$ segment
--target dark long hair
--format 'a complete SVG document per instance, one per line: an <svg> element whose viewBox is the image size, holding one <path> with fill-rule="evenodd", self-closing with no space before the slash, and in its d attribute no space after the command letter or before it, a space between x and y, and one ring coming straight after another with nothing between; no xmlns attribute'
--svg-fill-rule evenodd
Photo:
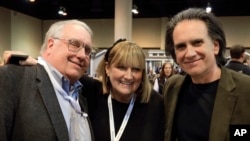
<svg viewBox="0 0 250 141"><path fill-rule="evenodd" d="M176 56L174 51L173 32L175 28L178 23L184 20L190 20L195 19L203 21L205 23L208 30L208 33L210 37L213 41L218 41L220 47L218 55L215 56L218 64L223 65L226 63L226 60L224 56L225 51L226 47L226 43L225 34L220 23L212 13L205 13L207 12L203 9L199 8L189 8L189 9L182 11L174 16L170 21L167 26L166 30L165 47L165 51L167 55L170 54L176 63Z"/></svg>

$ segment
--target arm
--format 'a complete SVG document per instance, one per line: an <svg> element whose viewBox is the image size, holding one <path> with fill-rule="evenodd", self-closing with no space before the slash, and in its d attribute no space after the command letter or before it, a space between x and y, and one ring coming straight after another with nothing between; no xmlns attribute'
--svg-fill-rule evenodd
<svg viewBox="0 0 250 141"><path fill-rule="evenodd" d="M158 79L156 78L154 82L153 89L158 92L159 92L159 88Z"/></svg>
<svg viewBox="0 0 250 141"><path fill-rule="evenodd" d="M3 58L4 62L3 60L4 64L10 63L9 62L9 61L12 55L16 54L17 55L26 55L26 54L20 51L4 51L3 56ZM21 65L35 65L37 64L37 60L31 57L31 56L27 56L29 57L25 60L20 60L19 63Z"/></svg>

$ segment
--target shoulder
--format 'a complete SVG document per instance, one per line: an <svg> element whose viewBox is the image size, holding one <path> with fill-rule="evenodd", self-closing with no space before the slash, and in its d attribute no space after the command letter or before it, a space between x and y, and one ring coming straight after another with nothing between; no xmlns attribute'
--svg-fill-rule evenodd
<svg viewBox="0 0 250 141"><path fill-rule="evenodd" d="M246 82L250 81L250 76L237 72L233 70L222 67L222 72L221 79L228 78L228 79L232 79L236 81L236 80L244 82L244 81L248 81Z"/></svg>
<svg viewBox="0 0 250 141"><path fill-rule="evenodd" d="M244 74L250 75L250 67L245 65L244 64L243 71Z"/></svg>
<svg viewBox="0 0 250 141"><path fill-rule="evenodd" d="M164 113L164 101L163 96L154 90L152 88L151 95L149 102L147 103L148 107L152 107L149 109L151 109L155 112Z"/></svg>
<svg viewBox="0 0 250 141"><path fill-rule="evenodd" d="M101 81L98 80L88 76L83 76L79 81L81 82L83 86L82 90L82 94L88 98L89 99L87 100L92 99L94 100L98 95L102 95L103 93L102 85Z"/></svg>
<svg viewBox="0 0 250 141"><path fill-rule="evenodd" d="M150 98L152 102L152 100L155 101L163 101L163 96L159 93L153 89L151 91L151 97Z"/></svg>
<svg viewBox="0 0 250 141"><path fill-rule="evenodd" d="M80 81L83 85L88 86L98 86L102 85L101 81L98 80L93 78L86 75L84 75L84 76L80 78Z"/></svg>
<svg viewBox="0 0 250 141"><path fill-rule="evenodd" d="M32 66L25 66L10 64L6 64L8 65L1 66L0 69L0 74L1 74L0 76L4 76L17 77L17 76L24 77L22 76L26 74L29 75L35 74L35 72L40 68L36 65ZM16 80L18 80L17 78Z"/></svg>
<svg viewBox="0 0 250 141"><path fill-rule="evenodd" d="M229 69L223 68L222 67L222 72L220 80L220 85L224 87L225 88L230 88L231 86L232 90L234 88L241 91L247 90L245 91L250 91L250 87L248 86L250 83L250 76L245 74L240 73Z"/></svg>
<svg viewBox="0 0 250 141"><path fill-rule="evenodd" d="M184 81L185 77L185 75L177 74L172 75L169 79L168 78L167 84L176 84L177 82Z"/></svg>
<svg viewBox="0 0 250 141"><path fill-rule="evenodd" d="M9 64L11 65L5 65L1 67L0 68L0 82L4 82L4 84L0 86L0 87L2 86L6 87L3 89L11 89L11 90L14 94L17 90L19 94L20 93L20 89L25 88L29 91L33 88L32 85L34 85L41 81L39 80L38 76L40 75L41 77L41 78L45 79L44 75L41 74L38 75L37 71L38 67L37 65L33 66L24 66ZM42 73L46 73L45 71Z"/></svg>

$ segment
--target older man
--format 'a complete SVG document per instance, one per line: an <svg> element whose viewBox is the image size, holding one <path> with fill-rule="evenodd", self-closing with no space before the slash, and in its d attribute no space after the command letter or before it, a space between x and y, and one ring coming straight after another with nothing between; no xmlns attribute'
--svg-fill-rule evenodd
<svg viewBox="0 0 250 141"><path fill-rule="evenodd" d="M1 140L20 140L51 141L63 141L74 140L89 141L93 139L92 132L89 122L86 105L87 104L83 97L77 93L82 88L82 84L78 81L84 74L89 65L92 41L92 30L84 23L77 20L68 20L54 23L47 32L41 50L41 56L38 60L38 65L30 66L6 65L0 68L0 136Z"/></svg>

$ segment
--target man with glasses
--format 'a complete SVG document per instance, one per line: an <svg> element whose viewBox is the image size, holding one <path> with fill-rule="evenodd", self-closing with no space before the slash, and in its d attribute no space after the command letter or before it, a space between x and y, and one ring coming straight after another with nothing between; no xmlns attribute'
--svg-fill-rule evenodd
<svg viewBox="0 0 250 141"><path fill-rule="evenodd" d="M40 53L41 55L38 59L38 65L31 66L5 65L0 68L0 136L1 140L14 140L59 141L89 141L93 140L93 135L90 126L85 98L81 95L79 95L79 90L82 90L83 84L80 83L79 79L85 74L90 62L92 39L92 30L84 23L77 20L68 20L54 23L47 32Z"/></svg>

